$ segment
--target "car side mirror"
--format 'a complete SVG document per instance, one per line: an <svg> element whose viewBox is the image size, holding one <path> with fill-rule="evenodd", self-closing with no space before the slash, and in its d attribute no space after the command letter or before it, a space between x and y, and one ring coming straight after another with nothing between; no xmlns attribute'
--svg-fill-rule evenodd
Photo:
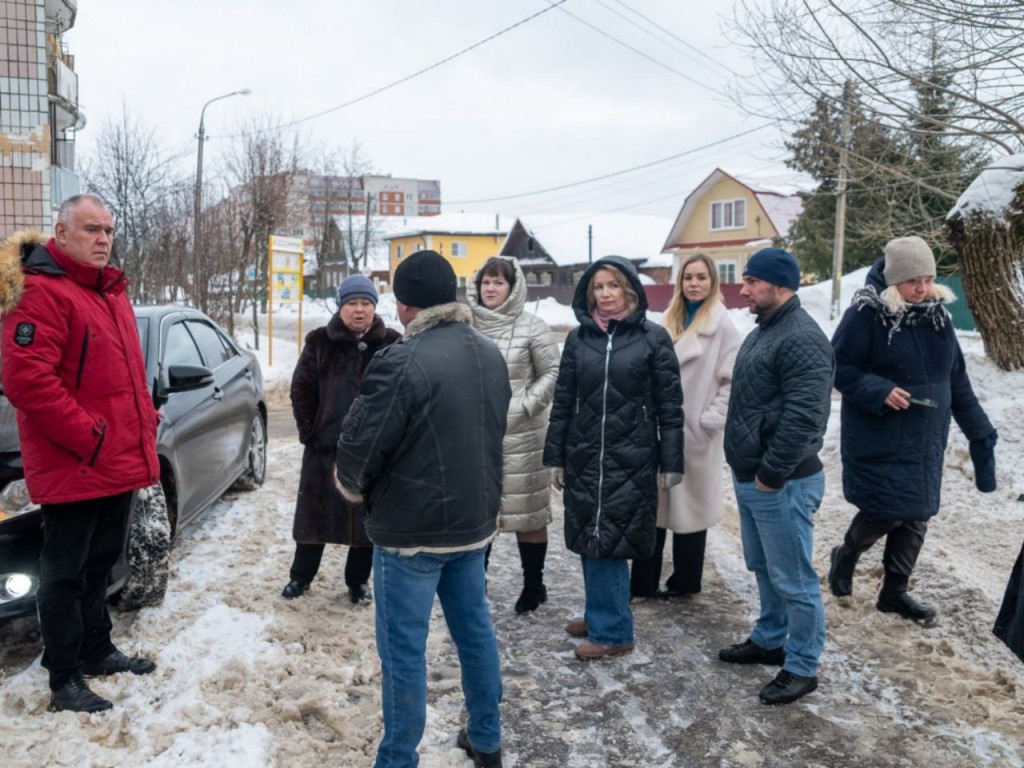
<svg viewBox="0 0 1024 768"><path fill-rule="evenodd" d="M172 393L196 390L214 383L214 375L211 370L203 366L185 364L171 365L168 369L168 383L167 392Z"/></svg>

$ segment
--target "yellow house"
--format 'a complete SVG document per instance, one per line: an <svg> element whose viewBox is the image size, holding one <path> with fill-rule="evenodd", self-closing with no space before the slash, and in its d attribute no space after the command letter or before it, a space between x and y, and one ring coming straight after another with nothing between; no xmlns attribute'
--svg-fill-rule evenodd
<svg viewBox="0 0 1024 768"><path fill-rule="evenodd" d="M439 253L452 264L460 287L465 287L472 279L476 272L488 258L499 254L509 231L514 223L514 218L497 215L469 213L452 213L432 216L410 218L383 238L388 243L390 273L393 281L394 272L401 260L419 250L433 250Z"/></svg>
<svg viewBox="0 0 1024 768"><path fill-rule="evenodd" d="M792 222L799 216L803 206L798 196L757 189L716 168L685 200L662 250L672 253L677 267L687 256L699 251L711 257L717 265L721 283L738 283L749 255L779 239L786 239Z"/></svg>

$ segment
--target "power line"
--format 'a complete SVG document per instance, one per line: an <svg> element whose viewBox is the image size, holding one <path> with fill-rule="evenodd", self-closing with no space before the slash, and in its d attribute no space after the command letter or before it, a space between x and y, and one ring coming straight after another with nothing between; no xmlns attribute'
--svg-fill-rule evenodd
<svg viewBox="0 0 1024 768"><path fill-rule="evenodd" d="M649 16L646 16L635 8L622 0L613 0L617 5L621 5L629 11L639 16L648 24L655 29L663 32L667 35L695 53L702 58L706 58L713 63L716 67L720 67L731 75L739 76L737 72L715 58L685 40L664 26L659 24ZM606 5L600 0L596 0L602 5Z"/></svg>
<svg viewBox="0 0 1024 768"><path fill-rule="evenodd" d="M618 38L579 16L563 8L559 8L562 12L603 36L624 47L638 55L690 82L715 94L720 95L720 89L715 88L700 80L682 72ZM547 0L553 8L562 4L554 0Z"/></svg>
<svg viewBox="0 0 1024 768"><path fill-rule="evenodd" d="M529 192L486 198L467 200L450 201L445 205L463 205L501 201L538 195L600 181L647 168L684 157L759 131L774 124L770 122L756 127L677 154L632 167L599 176Z"/></svg>
<svg viewBox="0 0 1024 768"><path fill-rule="evenodd" d="M463 49L419 70L349 101L308 116L275 126L240 134L225 135L210 138L235 138L248 135L257 135L290 127L322 117L358 103L398 86L435 69L468 53L531 21L563 4L567 0L547 0L551 5Z"/></svg>

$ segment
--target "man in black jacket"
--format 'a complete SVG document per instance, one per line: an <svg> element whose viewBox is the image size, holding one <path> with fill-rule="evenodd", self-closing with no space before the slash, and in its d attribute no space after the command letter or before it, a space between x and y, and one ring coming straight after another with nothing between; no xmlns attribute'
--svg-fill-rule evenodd
<svg viewBox="0 0 1024 768"><path fill-rule="evenodd" d="M403 340L377 353L365 371L360 395L345 420L338 446L337 474L344 495L366 501L366 530L375 545L373 565L377 646L381 661L384 731L375 767L414 766L426 719L426 641L434 595L438 596L460 660L469 723L458 735L458 743L479 766L501 766L500 702L502 688L497 647L485 594L484 553L495 532L502 487L502 446L511 391L506 364L497 346L471 327L472 312L456 300L456 277L450 264L435 251L418 251L400 262L393 283L400 318L406 330Z"/></svg>
<svg viewBox="0 0 1024 768"><path fill-rule="evenodd" d="M760 615L748 640L720 650L719 659L732 663L781 665L784 669L759 692L764 704L789 703L817 689L817 665L825 640L825 618L818 577L812 565L813 517L824 495L824 472L818 455L828 420L835 368L834 353L827 337L801 306L796 293L799 286L799 268L793 256L782 249L770 248L756 252L747 263L741 295L757 318L757 328L747 336L737 356L725 430L725 456L733 472L746 565L755 574L760 598Z"/></svg>

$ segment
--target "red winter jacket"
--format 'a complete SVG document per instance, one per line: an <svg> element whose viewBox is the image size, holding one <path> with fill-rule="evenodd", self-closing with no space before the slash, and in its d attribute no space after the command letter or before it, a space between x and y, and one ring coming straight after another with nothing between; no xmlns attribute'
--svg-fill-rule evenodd
<svg viewBox="0 0 1024 768"><path fill-rule="evenodd" d="M108 496L148 486L160 479L155 444L158 417L148 387L135 318L126 290L127 280L121 271L109 265L101 270L78 262L60 250L52 238L43 246L38 236L26 235L8 240L0 257L0 279L9 283L0 287L3 313L0 347L4 393L17 411L20 442L27 485L32 501L41 504L58 504ZM11 262L15 253L20 260L25 284L19 298Z"/></svg>

